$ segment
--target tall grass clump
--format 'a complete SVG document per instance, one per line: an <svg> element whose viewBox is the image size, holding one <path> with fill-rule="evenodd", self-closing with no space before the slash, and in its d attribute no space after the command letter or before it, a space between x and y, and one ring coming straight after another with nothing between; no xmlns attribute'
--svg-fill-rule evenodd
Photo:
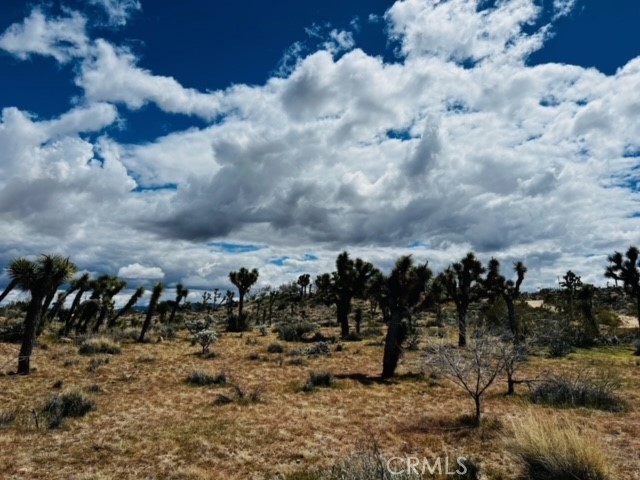
<svg viewBox="0 0 640 480"><path fill-rule="evenodd" d="M334 386L334 379L333 375L329 372L325 371L321 371L317 372L313 371L309 373L309 377L306 383L302 389L306 392L310 392L314 390L319 387L322 388L328 388Z"/></svg>
<svg viewBox="0 0 640 480"><path fill-rule="evenodd" d="M82 417L91 411L96 409L96 403L81 392L77 391L70 391L55 396L49 400L43 409L43 413L49 418L49 428L56 428L62 425L64 419L68 417Z"/></svg>
<svg viewBox="0 0 640 480"><path fill-rule="evenodd" d="M215 375L211 375L199 370L191 372L187 378L187 383L194 385L202 386L215 385L225 385L227 381L226 373L222 373Z"/></svg>
<svg viewBox="0 0 640 480"><path fill-rule="evenodd" d="M88 355L99 354L117 354L121 353L121 349L119 345L111 339L103 337L88 338L82 342L77 353Z"/></svg>
<svg viewBox="0 0 640 480"><path fill-rule="evenodd" d="M529 417L514 423L515 437L510 445L510 449L515 456L521 468L519 480L566 480L570 479L591 480L612 480L612 466L607 456L606 451L596 440L593 436L580 430L574 425L567 421L558 422L556 418L551 418L540 415L530 415Z"/></svg>

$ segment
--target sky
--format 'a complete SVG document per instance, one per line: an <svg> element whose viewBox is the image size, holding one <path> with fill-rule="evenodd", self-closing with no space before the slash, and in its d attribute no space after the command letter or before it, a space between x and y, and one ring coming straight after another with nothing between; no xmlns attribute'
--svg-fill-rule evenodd
<svg viewBox="0 0 640 480"><path fill-rule="evenodd" d="M70 256L82 272L119 274L132 288L161 281L170 287L180 282L194 291L229 288L228 272L243 267L260 269L259 288L294 281L301 273L317 274L333 270L336 255L344 249L388 271L398 256L407 254L439 271L472 249L485 262L495 256L508 274L513 261L521 260L529 267L524 289L552 286L570 268L586 281L603 285L607 255L639 243L640 225L640 3L634 0L362 0L205 2L201 0L61 0L31 1L3 0L0 13L0 269L16 257L52 253ZM3 271L0 288L9 283Z"/></svg>

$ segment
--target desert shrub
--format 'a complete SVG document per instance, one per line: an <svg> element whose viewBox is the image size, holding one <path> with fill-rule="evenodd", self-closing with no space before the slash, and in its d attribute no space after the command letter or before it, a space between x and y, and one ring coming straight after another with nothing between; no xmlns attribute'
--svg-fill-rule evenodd
<svg viewBox="0 0 640 480"><path fill-rule="evenodd" d="M619 317L615 312L615 311L609 308L601 308L595 311L596 320L598 324L603 325L608 327L617 328L621 326L622 322Z"/></svg>
<svg viewBox="0 0 640 480"><path fill-rule="evenodd" d="M255 352L253 352L249 354L248 359L252 361L260 361L266 359L259 354Z"/></svg>
<svg viewBox="0 0 640 480"><path fill-rule="evenodd" d="M108 357L105 357L101 358L93 358L89 363L89 365L87 369L89 372L96 372L99 367L105 365L109 363L109 359Z"/></svg>
<svg viewBox="0 0 640 480"><path fill-rule="evenodd" d="M155 325L155 331L158 336L165 340L174 340L177 334L176 327L175 323L172 324L168 323L164 323Z"/></svg>
<svg viewBox="0 0 640 480"><path fill-rule="evenodd" d="M284 347L279 343L276 342L272 343L268 346L267 351L269 353L284 353Z"/></svg>
<svg viewBox="0 0 640 480"><path fill-rule="evenodd" d="M286 475L284 480L331 480L335 479L348 480L419 480L422 476L411 473L392 473L393 468L390 470L387 466L389 459L385 457L376 444L359 446L357 450L328 468L318 470L306 471L302 471Z"/></svg>
<svg viewBox="0 0 640 480"><path fill-rule="evenodd" d="M68 368L70 367L79 365L80 361L79 359L68 359L64 361L63 366L63 367Z"/></svg>
<svg viewBox="0 0 640 480"><path fill-rule="evenodd" d="M277 332L279 340L290 342L301 341L305 335L314 331L316 327L313 323L302 321L298 321L292 323L282 324L277 327Z"/></svg>
<svg viewBox="0 0 640 480"><path fill-rule="evenodd" d="M233 385L234 390L232 395L230 396L223 394L218 395L218 396L214 402L215 405L225 405L231 403L237 403L241 405L246 405L256 403L261 403L263 400L263 388L261 385L255 386L250 389L245 388L239 385Z"/></svg>
<svg viewBox="0 0 640 480"><path fill-rule="evenodd" d="M326 342L317 342L311 346L306 349L304 353L311 356L318 355L330 355L331 351L330 345Z"/></svg>
<svg viewBox="0 0 640 480"><path fill-rule="evenodd" d="M20 319L11 319L5 322L0 328L0 342L12 343L16 343L21 342L23 338L24 326L24 321L21 317Z"/></svg>
<svg viewBox="0 0 640 480"><path fill-rule="evenodd" d="M334 379L333 375L329 372L325 371L315 372L313 371L309 373L309 377L307 381L303 386L302 390L308 392L315 390L317 388L328 388L334 385Z"/></svg>
<svg viewBox="0 0 640 480"><path fill-rule="evenodd" d="M100 394L105 393L104 389L98 384L93 384L89 385L85 388L87 392L93 393L96 394Z"/></svg>
<svg viewBox="0 0 640 480"><path fill-rule="evenodd" d="M216 375L211 375L199 370L190 373L186 381L190 384L202 386L215 385L222 385L226 384L227 380L226 374L224 372Z"/></svg>
<svg viewBox="0 0 640 480"><path fill-rule="evenodd" d="M52 386L53 389L62 389L64 385L64 381L62 380L57 380Z"/></svg>
<svg viewBox="0 0 640 480"><path fill-rule="evenodd" d="M573 347L570 341L566 336L562 335L558 335L551 338L548 344L549 356L553 358L561 358L566 356L573 351Z"/></svg>
<svg viewBox="0 0 640 480"><path fill-rule="evenodd" d="M255 386L249 389L246 389L236 384L234 387L236 397L236 401L241 404L259 403L263 401L263 395L264 389L262 385Z"/></svg>
<svg viewBox="0 0 640 480"><path fill-rule="evenodd" d="M139 357L135 360L139 363L154 363L156 360L156 358L152 356L142 356L140 357Z"/></svg>
<svg viewBox="0 0 640 480"><path fill-rule="evenodd" d="M49 420L49 428L56 428L62 425L64 419L70 417L81 417L85 415L89 412L96 409L96 405L94 401L88 398L82 393L78 391L72 391L57 395L48 401L42 411Z"/></svg>
<svg viewBox="0 0 640 480"><path fill-rule="evenodd" d="M90 338L83 341L79 348L78 353L87 355L100 354L117 354L121 353L121 349L119 345L109 338L101 337Z"/></svg>
<svg viewBox="0 0 640 480"><path fill-rule="evenodd" d="M15 421L16 417L16 413L12 412L0 412L0 428L2 428L9 425Z"/></svg>
<svg viewBox="0 0 640 480"><path fill-rule="evenodd" d="M218 336L212 326L213 321L212 317L208 317L186 322L185 325L193 336L193 342L199 344L202 348L202 355L209 353L210 346L218 340Z"/></svg>
<svg viewBox="0 0 640 480"><path fill-rule="evenodd" d="M597 480L610 480L612 470L605 448L599 445L595 438L566 421L558 423L556 419L552 419L539 416L531 416L526 419L514 424L515 437L510 445L511 450L520 465L521 471L521 480L557 480L574 479Z"/></svg>
<svg viewBox="0 0 640 480"><path fill-rule="evenodd" d="M384 335L382 328L378 327L369 327L367 328L366 328L361 331L361 335L364 337L376 337Z"/></svg>
<svg viewBox="0 0 640 480"><path fill-rule="evenodd" d="M268 329L269 328L265 325L261 325L259 328L259 332L261 336L267 336L269 332Z"/></svg>
<svg viewBox="0 0 640 480"><path fill-rule="evenodd" d="M293 358L287 362L289 363L287 364L294 366L305 366L307 362L302 358L298 357L297 358Z"/></svg>
<svg viewBox="0 0 640 480"><path fill-rule="evenodd" d="M420 348L420 336L418 331L416 330L411 334L407 340L406 348L410 351L418 351Z"/></svg>
<svg viewBox="0 0 640 480"><path fill-rule="evenodd" d="M345 341L355 342L360 341L363 339L362 335L358 333L352 331L345 337L344 338Z"/></svg>
<svg viewBox="0 0 640 480"><path fill-rule="evenodd" d="M628 406L624 400L615 393L620 387L619 381L610 375L594 375L581 372L573 377L566 375L561 375L550 378L535 386L531 393L531 398L534 403L563 407L584 407L617 412L627 410Z"/></svg>

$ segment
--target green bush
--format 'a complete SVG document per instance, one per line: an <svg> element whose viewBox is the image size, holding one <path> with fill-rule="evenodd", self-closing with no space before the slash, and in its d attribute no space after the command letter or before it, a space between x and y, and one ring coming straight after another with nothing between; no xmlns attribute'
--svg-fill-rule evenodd
<svg viewBox="0 0 640 480"><path fill-rule="evenodd" d="M313 323L302 321L293 323L283 324L277 327L278 338L283 341L291 342L304 340L303 339L305 335L314 331L316 327Z"/></svg>

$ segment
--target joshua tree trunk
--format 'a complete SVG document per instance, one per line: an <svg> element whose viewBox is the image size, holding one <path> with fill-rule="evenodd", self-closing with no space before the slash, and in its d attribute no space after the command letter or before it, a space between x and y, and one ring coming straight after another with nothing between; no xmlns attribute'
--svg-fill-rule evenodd
<svg viewBox="0 0 640 480"><path fill-rule="evenodd" d="M351 302L351 298L341 298L337 303L337 318L340 325L341 331L341 337L344 338L349 335L349 321L348 317L350 312Z"/></svg>
<svg viewBox="0 0 640 480"><path fill-rule="evenodd" d="M458 308L458 317L459 335L459 339L458 343L459 347L465 347L467 343L466 339L466 332L467 328L466 321L466 309L463 305Z"/></svg>
<svg viewBox="0 0 640 480"><path fill-rule="evenodd" d="M507 395L514 395L515 393L515 382L512 375L508 373L507 381L508 383L508 390Z"/></svg>
<svg viewBox="0 0 640 480"><path fill-rule="evenodd" d="M475 427L479 427L481 423L481 398L479 395L475 395L477 396L474 396L475 406Z"/></svg>
<svg viewBox="0 0 640 480"><path fill-rule="evenodd" d="M86 290L80 289L76 295L68 312L65 320L65 324L63 332L65 336L69 334L73 326L74 316L80 303L82 295L84 294Z"/></svg>
<svg viewBox="0 0 640 480"><path fill-rule="evenodd" d="M25 318L23 339L19 355L17 373L21 375L28 375L30 372L30 359L36 339L36 335L42 312L42 306L44 299L44 294L32 294L32 298L29 304Z"/></svg>
<svg viewBox="0 0 640 480"><path fill-rule="evenodd" d="M97 333L104 322L109 312L109 311L108 307L103 305L100 310L100 313L98 318L93 328L93 333Z"/></svg>
<svg viewBox="0 0 640 480"><path fill-rule="evenodd" d="M18 282L18 281L14 279L8 285L5 289L0 296L0 302L15 288Z"/></svg>
<svg viewBox="0 0 640 480"><path fill-rule="evenodd" d="M95 317L98 312L100 307L97 299L91 299L83 304L82 311L79 319L75 326L76 333L85 333L91 320Z"/></svg>
<svg viewBox="0 0 640 480"><path fill-rule="evenodd" d="M639 336L640 334L640 288L639 288L636 294L636 301L637 311L637 315L639 326Z"/></svg>
<svg viewBox="0 0 640 480"><path fill-rule="evenodd" d="M391 378L394 374L399 360L402 353L402 346L407 334L407 326L403 321L402 311L398 310L392 312L388 326L383 357L383 367L382 378Z"/></svg>
<svg viewBox="0 0 640 480"><path fill-rule="evenodd" d="M522 333L520 323L516 315L514 301L510 296L506 295L503 297L507 307L509 323L509 327L514 337L514 343L518 344L522 339Z"/></svg>

